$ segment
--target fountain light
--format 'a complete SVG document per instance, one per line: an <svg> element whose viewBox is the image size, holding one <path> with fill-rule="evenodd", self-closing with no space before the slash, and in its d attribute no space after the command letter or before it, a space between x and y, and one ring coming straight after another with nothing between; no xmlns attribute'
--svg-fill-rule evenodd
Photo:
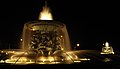
<svg viewBox="0 0 120 69"><path fill-rule="evenodd" d="M38 20L53 20L53 18L50 10L48 6L47 7L47 2L45 2L45 6L44 6L42 11L40 13Z"/></svg>
<svg viewBox="0 0 120 69"><path fill-rule="evenodd" d="M80 45L81 44L77 44L78 48Z"/></svg>
<svg viewBox="0 0 120 69"><path fill-rule="evenodd" d="M19 40L22 41L22 38Z"/></svg>
<svg viewBox="0 0 120 69"><path fill-rule="evenodd" d="M102 51L101 54L114 54L114 52L112 46L109 46L109 43L107 41L105 44L105 47L102 47Z"/></svg>

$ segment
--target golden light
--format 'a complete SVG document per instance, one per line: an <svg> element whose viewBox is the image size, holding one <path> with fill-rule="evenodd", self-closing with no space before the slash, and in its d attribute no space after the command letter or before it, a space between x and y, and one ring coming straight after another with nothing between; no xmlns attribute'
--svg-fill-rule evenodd
<svg viewBox="0 0 120 69"><path fill-rule="evenodd" d="M8 54L6 51L6 56Z"/></svg>
<svg viewBox="0 0 120 69"><path fill-rule="evenodd" d="M108 41L107 43L106 41L105 46L107 46L108 48L109 44Z"/></svg>
<svg viewBox="0 0 120 69"><path fill-rule="evenodd" d="M54 57L49 56L48 59L50 62L54 61Z"/></svg>
<svg viewBox="0 0 120 69"><path fill-rule="evenodd" d="M42 56L42 57L39 58L40 61L45 62L46 60L46 58Z"/></svg>
<svg viewBox="0 0 120 69"><path fill-rule="evenodd" d="M27 51L25 54L26 55L28 55Z"/></svg>
<svg viewBox="0 0 120 69"><path fill-rule="evenodd" d="M104 43L103 44L104 46Z"/></svg>
<svg viewBox="0 0 120 69"><path fill-rule="evenodd" d="M40 12L39 17L38 19L41 20L53 20L52 14L51 13L49 7L46 6L46 5L42 8L44 9Z"/></svg>
<svg viewBox="0 0 120 69"><path fill-rule="evenodd" d="M34 27L32 30L35 31Z"/></svg>
<svg viewBox="0 0 120 69"><path fill-rule="evenodd" d="M85 60L83 61L87 60L91 60L88 58L80 58L80 60Z"/></svg>
<svg viewBox="0 0 120 69"><path fill-rule="evenodd" d="M15 51L8 51L8 53L15 53Z"/></svg>
<svg viewBox="0 0 120 69"><path fill-rule="evenodd" d="M14 52L14 54L23 54L25 52Z"/></svg>
<svg viewBox="0 0 120 69"><path fill-rule="evenodd" d="M4 51L1 51L2 54Z"/></svg>
<svg viewBox="0 0 120 69"><path fill-rule="evenodd" d="M77 61L73 61L76 62L82 62L78 60L75 60Z"/></svg>
<svg viewBox="0 0 120 69"><path fill-rule="evenodd" d="M61 48L61 50L64 50L64 48Z"/></svg>
<svg viewBox="0 0 120 69"><path fill-rule="evenodd" d="M22 39L21 37L20 41L24 40Z"/></svg>
<svg viewBox="0 0 120 69"><path fill-rule="evenodd" d="M13 60L14 55L9 58L12 60Z"/></svg>
<svg viewBox="0 0 120 69"><path fill-rule="evenodd" d="M60 37L62 38L64 36L61 35Z"/></svg>
<svg viewBox="0 0 120 69"><path fill-rule="evenodd" d="M5 62L3 61L2 59L0 62L3 63Z"/></svg>
<svg viewBox="0 0 120 69"><path fill-rule="evenodd" d="M21 57L19 60L22 62L26 62L27 60L27 58L25 57Z"/></svg>
<svg viewBox="0 0 120 69"><path fill-rule="evenodd" d="M77 46L80 46L80 44L77 44Z"/></svg>

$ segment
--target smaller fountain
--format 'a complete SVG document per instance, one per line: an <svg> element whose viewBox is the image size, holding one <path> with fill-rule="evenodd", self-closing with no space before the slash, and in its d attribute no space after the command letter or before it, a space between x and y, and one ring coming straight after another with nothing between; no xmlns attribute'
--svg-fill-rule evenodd
<svg viewBox="0 0 120 69"><path fill-rule="evenodd" d="M112 46L109 46L109 43L107 41L105 44L105 47L102 47L102 51L101 54L114 54L114 52Z"/></svg>

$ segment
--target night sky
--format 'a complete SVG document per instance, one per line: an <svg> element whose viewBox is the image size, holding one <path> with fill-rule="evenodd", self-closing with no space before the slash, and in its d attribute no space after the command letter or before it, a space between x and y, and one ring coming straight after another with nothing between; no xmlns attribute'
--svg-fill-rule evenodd
<svg viewBox="0 0 120 69"><path fill-rule="evenodd" d="M108 41L110 44L115 50L119 50L120 48L120 33L119 35L120 29L119 20L118 15L119 17L118 11L119 13L117 4L114 5L114 4L107 2L96 2L96 3L77 1L71 0L73 1L63 0L47 0L48 3L47 3L51 10L53 17L53 18L55 21L59 21L65 24L66 24L71 41L72 46L76 46L76 43L80 43L80 48L78 49L94 49L101 50L101 49L103 42L104 42ZM20 39L24 23L30 21L37 20L40 12L41 11L43 6L44 6L45 1L43 0L29 0L23 1L25 0L7 1L5 0L0 2L0 48L8 48L9 45L11 45L11 48L18 48L19 40Z"/></svg>

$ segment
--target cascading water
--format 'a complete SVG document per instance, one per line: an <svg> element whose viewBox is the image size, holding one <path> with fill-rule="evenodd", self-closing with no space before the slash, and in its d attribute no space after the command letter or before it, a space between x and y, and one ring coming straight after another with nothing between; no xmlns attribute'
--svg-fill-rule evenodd
<svg viewBox="0 0 120 69"><path fill-rule="evenodd" d="M52 52L53 52L57 50L61 50L70 51L71 49L70 41L67 30L65 24L55 21L47 20L41 20L39 21L33 21L25 23L23 30L23 35L22 40L23 38L22 43L22 49L27 50L32 50L34 51L43 53L43 51L50 51L47 53Z"/></svg>
<svg viewBox="0 0 120 69"><path fill-rule="evenodd" d="M44 8L43 6L43 11L40 13L39 20L26 22L24 25L23 30L21 44L20 43L21 47L20 52L15 51L11 52L10 50L9 54L11 55L9 59L6 60L6 63L19 64L32 64L30 63L37 64L56 64L60 63L64 64L68 63L67 64L74 62L74 60L78 59L76 55L72 54L69 54L65 52L67 51L71 51L71 46L69 36L67 30L66 25L62 23L57 21L53 21L51 14L48 7L46 5Z"/></svg>

